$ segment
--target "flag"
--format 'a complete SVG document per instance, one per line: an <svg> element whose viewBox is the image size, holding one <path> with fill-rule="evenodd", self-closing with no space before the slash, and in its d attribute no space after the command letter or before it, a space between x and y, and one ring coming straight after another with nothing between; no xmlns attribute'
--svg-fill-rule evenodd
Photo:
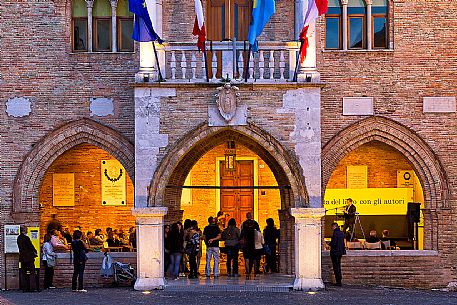
<svg viewBox="0 0 457 305"><path fill-rule="evenodd" d="M275 11L275 0L254 0L253 4L252 17L251 23L249 28L248 37L249 42L251 46L251 48L255 53L258 49L257 42L257 38L262 32L266 24Z"/></svg>
<svg viewBox="0 0 457 305"><path fill-rule="evenodd" d="M305 0L303 4L304 6L303 12L305 12L304 21L304 25L301 31L299 38L302 42L300 53L300 64L305 60L309 44L307 35L308 33L309 26L314 23L317 18L321 15L326 13L328 9L328 0Z"/></svg>
<svg viewBox="0 0 457 305"><path fill-rule="evenodd" d="M204 47L206 38L206 34L204 21L203 10L201 0L195 0L195 4L196 16L192 34L195 36L199 35L198 36L197 45L199 50L204 51Z"/></svg>
<svg viewBox="0 0 457 305"><path fill-rule="evenodd" d="M150 18L152 10L154 10L153 6L149 0L129 0L129 9L135 16L134 28L132 38L136 41L144 42L153 41L157 41L162 45L163 41L155 31L152 24L151 18Z"/></svg>

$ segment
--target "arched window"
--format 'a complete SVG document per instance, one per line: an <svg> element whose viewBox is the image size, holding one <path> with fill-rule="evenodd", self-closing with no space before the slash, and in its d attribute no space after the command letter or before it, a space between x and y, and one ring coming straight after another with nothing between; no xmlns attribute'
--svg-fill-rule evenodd
<svg viewBox="0 0 457 305"><path fill-rule="evenodd" d="M94 47L94 51L111 51L111 8L110 4L108 0L97 0L94 2L93 13L93 27Z"/></svg>
<svg viewBox="0 0 457 305"><path fill-rule="evenodd" d="M349 0L348 3L348 49L361 49L366 48L366 9L365 4L363 0Z"/></svg>
<svg viewBox="0 0 457 305"><path fill-rule="evenodd" d="M133 29L133 14L129 10L128 4L128 0L119 0L116 11L117 19L117 43L119 51L133 51L134 46L132 37Z"/></svg>
<svg viewBox="0 0 457 305"><path fill-rule="evenodd" d="M87 51L88 27L87 8L85 0L73 0L72 11L72 26L73 32L72 47L73 51Z"/></svg>
<svg viewBox="0 0 457 305"><path fill-rule="evenodd" d="M373 43L373 48L383 48L383 49L387 48L387 0L373 0L372 7L372 29L369 29L372 31Z"/></svg>
<svg viewBox="0 0 457 305"><path fill-rule="evenodd" d="M328 10L326 16L326 49L341 49L342 41L341 19L342 13L341 5L339 0L328 0Z"/></svg>

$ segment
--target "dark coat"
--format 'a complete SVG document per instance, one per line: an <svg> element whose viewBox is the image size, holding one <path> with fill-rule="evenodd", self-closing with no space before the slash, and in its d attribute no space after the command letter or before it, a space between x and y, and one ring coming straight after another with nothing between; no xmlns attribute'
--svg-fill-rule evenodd
<svg viewBox="0 0 457 305"><path fill-rule="evenodd" d="M348 207L350 208L346 207L344 214L345 222L348 223L355 223L355 220L356 208L352 203L352 205Z"/></svg>
<svg viewBox="0 0 457 305"><path fill-rule="evenodd" d="M27 263L34 262L35 257L37 257L37 251L33 245L30 239L27 235L23 234L20 234L17 239L17 243L19 250L19 262Z"/></svg>
<svg viewBox="0 0 457 305"><path fill-rule="evenodd" d="M346 251L344 241L344 233L337 227L333 232L333 233L330 244L330 249L331 247L330 253L331 255L340 256L345 255Z"/></svg>

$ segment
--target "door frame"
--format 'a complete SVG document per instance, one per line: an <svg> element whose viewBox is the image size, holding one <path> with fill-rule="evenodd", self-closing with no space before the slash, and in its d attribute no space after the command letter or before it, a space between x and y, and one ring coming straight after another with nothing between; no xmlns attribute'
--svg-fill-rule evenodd
<svg viewBox="0 0 457 305"><path fill-rule="evenodd" d="M253 161L253 170L254 168L253 175L254 185L257 186L258 184L258 157L238 157L237 155L236 160L239 161ZM216 157L216 170L215 185L220 187L220 161L225 161L225 157ZM253 208L254 212L254 219L258 221L258 204L259 196L258 189L254 189L254 204ZM216 213L220 210L221 206L220 199L220 189L217 189L216 194Z"/></svg>

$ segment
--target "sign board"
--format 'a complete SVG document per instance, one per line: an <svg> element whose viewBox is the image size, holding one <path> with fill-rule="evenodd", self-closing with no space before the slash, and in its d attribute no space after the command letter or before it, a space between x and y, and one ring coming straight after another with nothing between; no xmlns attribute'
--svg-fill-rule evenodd
<svg viewBox="0 0 457 305"><path fill-rule="evenodd" d="M74 206L74 173L53 173L53 206Z"/></svg>
<svg viewBox="0 0 457 305"><path fill-rule="evenodd" d="M4 225L4 252L7 253L19 253L19 250L17 244L17 238L20 233L20 226L18 225Z"/></svg>
<svg viewBox="0 0 457 305"><path fill-rule="evenodd" d="M101 169L102 205L105 206L126 205L126 173L124 168L120 162L116 160L101 160Z"/></svg>
<svg viewBox="0 0 457 305"><path fill-rule="evenodd" d="M27 234L31 240L31 241L33 245L37 251L38 256L36 257L34 262L35 268L40 268L40 256L41 252L40 245L40 240L39 227L28 227L28 232Z"/></svg>
<svg viewBox="0 0 457 305"><path fill-rule="evenodd" d="M414 171L412 170L397 170L397 187L400 188L413 188L414 186Z"/></svg>
<svg viewBox="0 0 457 305"><path fill-rule="evenodd" d="M350 189L367 188L367 166L347 166L347 188Z"/></svg>
<svg viewBox="0 0 457 305"><path fill-rule="evenodd" d="M334 215L337 213L341 214L343 209L337 209L345 206L347 198L352 198L357 211L360 215L406 215L407 211L407 204L413 200L413 192L412 188L367 188L365 189L326 189L324 197L324 206L327 211L326 215Z"/></svg>

